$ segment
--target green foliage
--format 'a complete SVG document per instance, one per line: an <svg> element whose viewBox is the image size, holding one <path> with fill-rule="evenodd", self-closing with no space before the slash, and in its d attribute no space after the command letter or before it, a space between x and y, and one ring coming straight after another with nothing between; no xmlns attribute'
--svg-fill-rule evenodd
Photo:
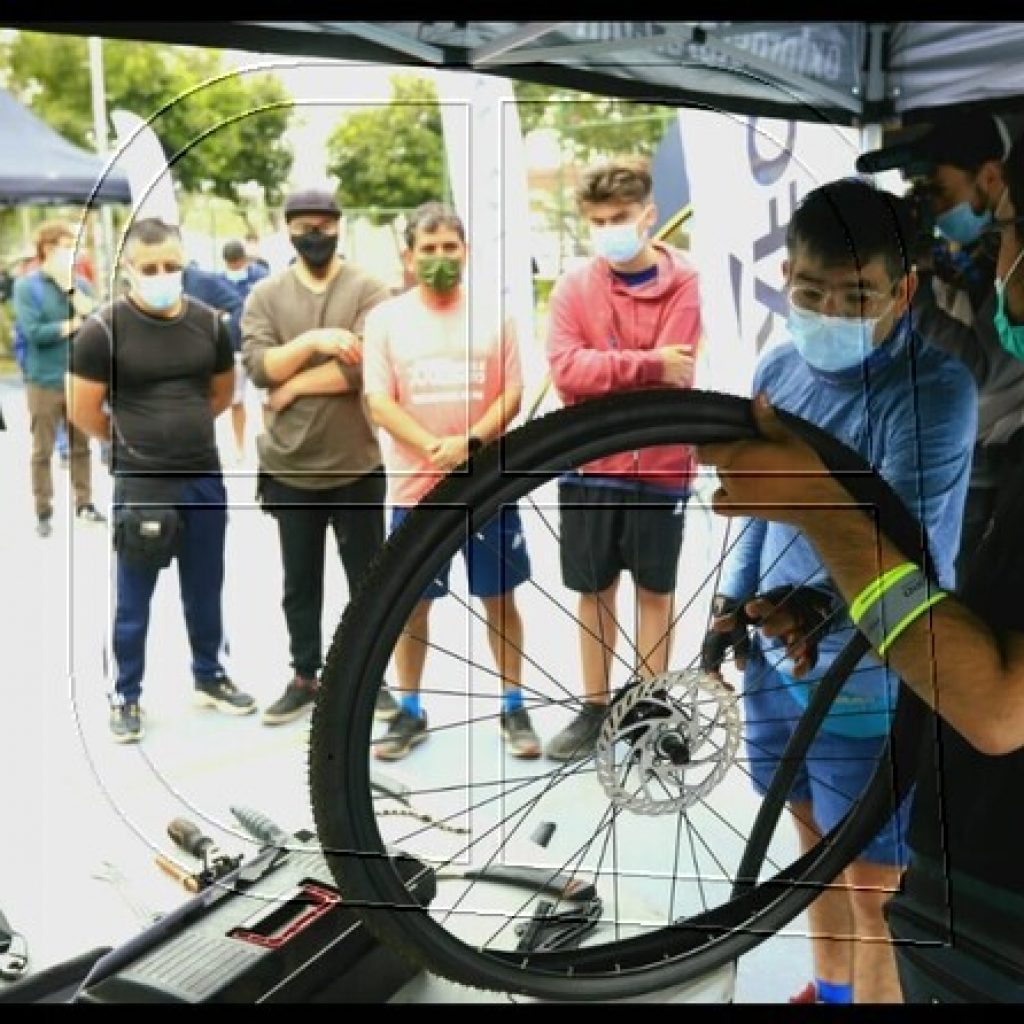
<svg viewBox="0 0 1024 1024"><path fill-rule="evenodd" d="M151 124L170 159L185 150L174 166L175 178L184 191L207 192L237 201L239 187L254 181L266 190L268 201L275 202L291 168L292 156L283 138L293 111L289 95L277 79L267 75L223 75L223 62L220 51L118 40L103 41L105 89L108 109L124 108L145 119L156 116ZM87 38L18 31L8 42L0 43L0 69L6 72L6 87L67 139L86 148L95 149Z"/></svg>
<svg viewBox="0 0 1024 1024"><path fill-rule="evenodd" d="M17 372L17 365L13 355L13 330L14 324L13 307L11 301L2 301L0 305L0 377L8 376Z"/></svg>
<svg viewBox="0 0 1024 1024"><path fill-rule="evenodd" d="M336 128L327 141L329 173L340 180L340 198L343 208L364 208L375 225L391 223L399 211L413 208L427 201L447 199L443 131L436 91L432 83L414 76L393 75L391 79L392 95L388 106L364 110L349 116Z"/></svg>
<svg viewBox="0 0 1024 1024"><path fill-rule="evenodd" d="M652 156L663 135L667 123L676 113L665 107L572 91L535 83L516 81L514 87L523 135L537 128L552 128L561 136L568 157L575 161L586 163L605 155L620 154Z"/></svg>

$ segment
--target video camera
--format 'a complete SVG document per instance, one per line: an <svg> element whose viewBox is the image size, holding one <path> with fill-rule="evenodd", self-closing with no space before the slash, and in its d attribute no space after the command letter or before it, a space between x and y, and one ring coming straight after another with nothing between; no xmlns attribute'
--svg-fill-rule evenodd
<svg viewBox="0 0 1024 1024"><path fill-rule="evenodd" d="M919 180L913 182L903 198L907 206L914 229L911 241L912 254L925 251L931 251L937 239L936 222L931 186L927 181Z"/></svg>
<svg viewBox="0 0 1024 1024"><path fill-rule="evenodd" d="M902 198L907 205L913 230L909 244L911 262L919 272L932 273L941 280L960 288L970 288L977 271L973 257L973 252L963 247L954 247L937 231L932 186L926 179L916 179Z"/></svg>

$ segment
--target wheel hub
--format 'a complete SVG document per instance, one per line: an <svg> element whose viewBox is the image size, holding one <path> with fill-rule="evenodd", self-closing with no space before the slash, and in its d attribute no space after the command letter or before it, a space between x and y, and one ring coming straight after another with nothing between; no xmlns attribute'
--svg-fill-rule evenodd
<svg viewBox="0 0 1024 1024"><path fill-rule="evenodd" d="M619 808L643 815L678 813L702 799L721 781L734 761L739 742L740 722L736 693L716 679L696 669L676 671L630 685L614 700L602 725L595 752L597 776L610 799Z"/></svg>

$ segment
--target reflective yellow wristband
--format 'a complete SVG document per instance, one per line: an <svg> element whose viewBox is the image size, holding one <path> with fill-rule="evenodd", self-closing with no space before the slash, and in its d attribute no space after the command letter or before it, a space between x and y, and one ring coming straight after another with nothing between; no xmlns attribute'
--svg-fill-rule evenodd
<svg viewBox="0 0 1024 1024"><path fill-rule="evenodd" d="M864 614L871 605L878 601L885 592L903 578L916 570L917 566L913 563L908 562L892 568L867 585L850 606L850 616L855 624L859 623Z"/></svg>

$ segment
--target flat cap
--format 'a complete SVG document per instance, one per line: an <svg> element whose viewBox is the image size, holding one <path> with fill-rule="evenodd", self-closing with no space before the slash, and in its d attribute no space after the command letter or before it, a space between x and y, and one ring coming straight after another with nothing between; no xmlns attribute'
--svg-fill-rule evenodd
<svg viewBox="0 0 1024 1024"><path fill-rule="evenodd" d="M341 209L333 192L325 189L310 188L295 191L287 196L284 206L284 215L286 221L297 215L311 213L326 214L341 218Z"/></svg>

